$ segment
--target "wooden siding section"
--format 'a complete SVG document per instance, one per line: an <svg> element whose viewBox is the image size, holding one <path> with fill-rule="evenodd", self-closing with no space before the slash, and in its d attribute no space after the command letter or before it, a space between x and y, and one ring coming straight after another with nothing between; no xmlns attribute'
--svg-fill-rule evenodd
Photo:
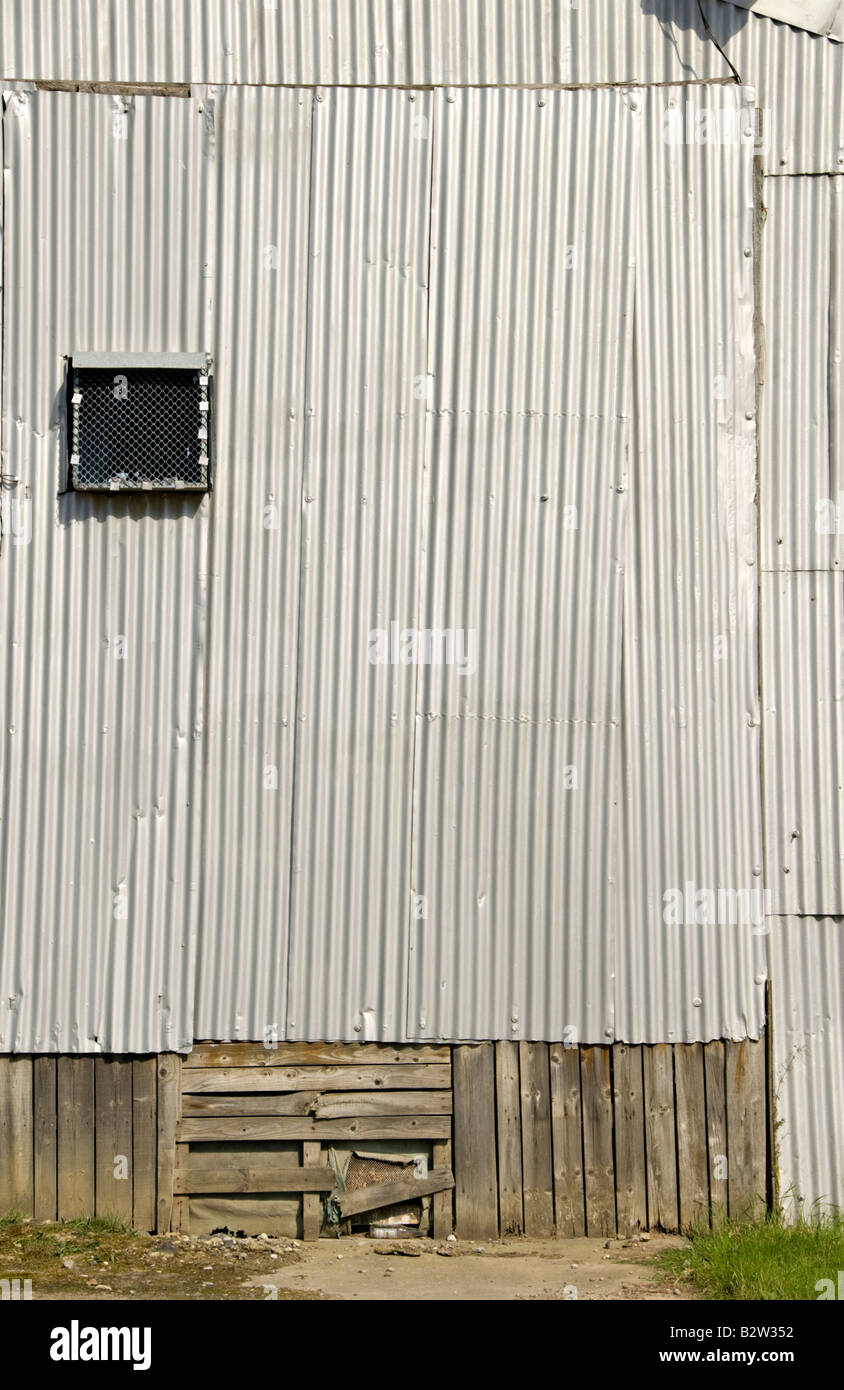
<svg viewBox="0 0 844 1390"><path fill-rule="evenodd" d="M0 1212L16 1209L41 1221L97 1214L118 1216L140 1230L189 1230L191 1197L284 1193L299 1200L303 1235L314 1239L322 1227L324 1197L336 1188L326 1149L337 1141L421 1141L431 1149L431 1169L451 1175L454 1184L430 1193L433 1235L480 1239L502 1234L611 1236L649 1229L678 1230L717 1215L742 1216L763 1209L771 1186L766 1164L768 1095L764 1038L759 1042L589 1047L553 1043L507 1042L453 1045L309 1044L201 1044L187 1057L0 1056ZM286 1152L266 1153L260 1146L285 1140Z"/></svg>

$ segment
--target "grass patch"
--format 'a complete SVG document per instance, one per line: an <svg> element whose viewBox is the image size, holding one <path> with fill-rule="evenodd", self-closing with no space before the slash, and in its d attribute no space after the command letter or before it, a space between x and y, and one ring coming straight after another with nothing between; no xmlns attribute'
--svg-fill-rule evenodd
<svg viewBox="0 0 844 1390"><path fill-rule="evenodd" d="M837 1210L787 1224L779 1213L756 1222L723 1221L711 1229L703 1226L691 1232L689 1248L663 1251L653 1262L674 1278L690 1281L701 1298L715 1300L816 1300L820 1296L815 1287L821 1279L831 1279L837 1289L838 1271L844 1269L844 1213Z"/></svg>

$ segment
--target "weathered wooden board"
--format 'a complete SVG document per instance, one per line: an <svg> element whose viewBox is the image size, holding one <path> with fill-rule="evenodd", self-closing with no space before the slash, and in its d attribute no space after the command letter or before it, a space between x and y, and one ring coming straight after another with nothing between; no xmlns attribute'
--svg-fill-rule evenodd
<svg viewBox="0 0 844 1390"><path fill-rule="evenodd" d="M319 1194L304 1192L302 1199L303 1240L316 1240L319 1236L322 1222L323 1210L322 1200ZM302 1166L318 1168L322 1166L321 1143L307 1141L302 1144Z"/></svg>
<svg viewBox="0 0 844 1390"><path fill-rule="evenodd" d="M314 1120L304 1117L237 1118L233 1117L183 1119L179 1128L178 1139L193 1143L250 1140L274 1141L290 1139L297 1140L312 1139L322 1141L339 1139L446 1138L450 1136L451 1126L449 1116L392 1116L329 1120Z"/></svg>
<svg viewBox="0 0 844 1390"><path fill-rule="evenodd" d="M708 1218L708 1176L703 1056L702 1044L676 1044L674 1050L678 1164L679 1217L681 1230L688 1230L701 1221Z"/></svg>
<svg viewBox="0 0 844 1390"><path fill-rule="evenodd" d="M419 1115L450 1115L452 1111L452 1091L433 1090L417 1092L410 1091L386 1092L331 1092L319 1094L312 1111L315 1119L322 1119L408 1114Z"/></svg>
<svg viewBox="0 0 844 1390"><path fill-rule="evenodd" d="M643 1046L644 1093L649 1219L651 1227L668 1231L677 1231L679 1219L677 1179L673 1047L661 1044Z"/></svg>
<svg viewBox="0 0 844 1390"><path fill-rule="evenodd" d="M277 1164L273 1167L257 1166L250 1163L229 1163L226 1156L217 1155L221 1165L215 1168L192 1165L189 1161L186 1167L178 1165L175 1172L174 1191L178 1194L221 1193L283 1193L331 1191L336 1185L336 1177L332 1169L326 1166L299 1166L291 1164Z"/></svg>
<svg viewBox="0 0 844 1390"><path fill-rule="evenodd" d="M34 1205L33 1096L33 1068L31 1056L0 1056L0 1214L9 1211L19 1211L28 1216L33 1215Z"/></svg>
<svg viewBox="0 0 844 1390"><path fill-rule="evenodd" d="M268 1151L264 1148L258 1147L250 1141L235 1148L228 1148L223 1152L206 1148L201 1145L190 1147L180 1166L197 1172L210 1169L216 1169L229 1163L242 1167L264 1171L277 1170L281 1167L296 1167L299 1155L293 1151L295 1145L289 1141L283 1149Z"/></svg>
<svg viewBox="0 0 844 1390"><path fill-rule="evenodd" d="M519 1050L524 1206L524 1231L526 1235L536 1237L551 1237L554 1233L553 1174L548 1044L543 1042L519 1042Z"/></svg>
<svg viewBox="0 0 844 1390"><path fill-rule="evenodd" d="M728 1156L728 1201L730 1217L740 1219L757 1215L763 1210L766 1197L766 1086L764 1041L749 1041L725 1043Z"/></svg>
<svg viewBox="0 0 844 1390"><path fill-rule="evenodd" d="M98 1216L114 1216L131 1225L133 1217L132 1134L132 1064L130 1060L100 1056L94 1062L95 1086L95 1106L96 1211Z"/></svg>
<svg viewBox="0 0 844 1390"><path fill-rule="evenodd" d="M421 1065L406 1064L386 1067L290 1067L194 1068L183 1074L182 1089L187 1093L276 1092L306 1090L379 1090L449 1088L451 1084L451 1068L443 1064Z"/></svg>
<svg viewBox="0 0 844 1390"><path fill-rule="evenodd" d="M498 1166L498 1189L500 1234L522 1234L524 1230L522 1151L522 1124L519 1067L519 1044L511 1041L495 1042L495 1078Z"/></svg>
<svg viewBox="0 0 844 1390"><path fill-rule="evenodd" d="M157 1060L155 1056L132 1060L133 1221L134 1227L141 1232L154 1231L156 1224L157 1137Z"/></svg>
<svg viewBox="0 0 844 1390"><path fill-rule="evenodd" d="M170 1231L173 1217L173 1188L175 1157L175 1145L181 1105L181 1060L177 1054L160 1054L158 1059L157 1078L158 1112L157 1210L156 1229L160 1232Z"/></svg>
<svg viewBox="0 0 844 1390"><path fill-rule="evenodd" d="M613 1122L610 1074L610 1053L608 1047L583 1047L581 1055L581 1078L587 1235L610 1236L616 1233L613 1148Z"/></svg>
<svg viewBox="0 0 844 1390"><path fill-rule="evenodd" d="M57 1138L58 1216L61 1221L95 1215L94 1058L90 1056L59 1056L57 1060Z"/></svg>
<svg viewBox="0 0 844 1390"><path fill-rule="evenodd" d="M450 1170L433 1170L423 1178L409 1178L398 1182L376 1184L349 1192L338 1193L334 1199L344 1218L393 1204L411 1202L424 1196L454 1188L454 1179Z"/></svg>
<svg viewBox="0 0 844 1390"><path fill-rule="evenodd" d="M281 1043L275 1048L267 1049L261 1043L243 1043L224 1044L200 1043L183 1060L183 1069L215 1067L270 1066L330 1066L387 1065L450 1064L450 1047L446 1045L395 1045L372 1043Z"/></svg>
<svg viewBox="0 0 844 1390"><path fill-rule="evenodd" d="M613 1045L616 1204L619 1234L634 1234L646 1228L648 1224L642 1055L642 1047L620 1043Z"/></svg>
<svg viewBox="0 0 844 1390"><path fill-rule="evenodd" d="M33 1136L34 1158L34 1218L36 1222L57 1220L58 1206L57 1181L57 1058L49 1055L33 1058Z"/></svg>
<svg viewBox="0 0 844 1390"><path fill-rule="evenodd" d="M494 1067L493 1043L458 1045L453 1051L455 1213L457 1235L465 1239L493 1238L498 1232L497 1176L496 1153Z"/></svg>
<svg viewBox="0 0 844 1390"><path fill-rule="evenodd" d="M316 1102L322 1093L318 1091L302 1091L276 1094L269 1093L254 1095L182 1094L182 1116L189 1117L235 1116L240 1117L265 1116L290 1116L311 1114ZM334 1096L343 1093L328 1093Z"/></svg>
<svg viewBox="0 0 844 1390"><path fill-rule="evenodd" d="M580 1236L586 1234L582 1146L582 1125L579 1047L553 1043L549 1049L550 1088L556 1235L566 1237Z"/></svg>
<svg viewBox="0 0 844 1390"><path fill-rule="evenodd" d="M707 1152L710 1206L713 1217L718 1215L726 1216L728 1207L728 1174L725 1054L725 1044L721 1041L714 1041L704 1045L704 1071L706 1102Z"/></svg>
<svg viewBox="0 0 844 1390"><path fill-rule="evenodd" d="M453 1184L451 1189L444 1189L434 1194L432 1201L432 1234L435 1239L444 1240L452 1233L454 1221L453 1210ZM450 1140L435 1140L432 1145L433 1168L452 1170L452 1145Z"/></svg>

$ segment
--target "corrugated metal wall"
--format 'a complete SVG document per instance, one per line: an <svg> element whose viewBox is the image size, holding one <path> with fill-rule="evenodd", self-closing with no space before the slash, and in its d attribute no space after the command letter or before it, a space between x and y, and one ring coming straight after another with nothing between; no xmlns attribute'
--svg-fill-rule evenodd
<svg viewBox="0 0 844 1390"><path fill-rule="evenodd" d="M5 1046L137 1050L188 1045L192 1037L575 1037L588 1042L759 1036L763 987L747 930L665 926L662 894L672 886L751 888L759 861L753 479L753 383L750 146L666 146L662 121L681 93L301 91L229 88L180 98L15 93L8 104L4 468L31 487L35 545L6 548L7 687L6 921L36 920L36 933L7 932L14 1008ZM64 356L76 349L205 348L215 355L218 463L215 494L197 502L56 499ZM390 627L462 631L472 669L368 662L369 633ZM20 830L62 822L26 863ZM742 94L716 84L706 98L719 111L737 113ZM47 940L65 998L34 967ZM712 413L706 387L720 372L730 384L725 403ZM129 930L111 926L108 896L128 900ZM104 825L85 798L119 788ZM57 229L63 215L81 226L74 257ZM25 360L42 394L18 403ZM113 628L129 642L130 663L112 661ZM731 651L722 670L708 653L724 633ZM169 178L153 190L146 171L161 164ZM81 590L98 617L78 621ZM51 587L38 583L44 556L55 572ZM699 518L693 536L677 528L683 515ZM49 737L64 771L53 781ZM112 568L94 563L101 536ZM43 778L32 795L23 767Z"/></svg>
<svg viewBox="0 0 844 1390"><path fill-rule="evenodd" d="M728 67L705 35L695 0L649 0L644 6L640 0L528 0L524 3L480 0L78 0L73 6L49 0L5 0L0 13L0 76L21 80L104 81L178 83L393 86L653 82L730 77Z"/></svg>
<svg viewBox="0 0 844 1390"><path fill-rule="evenodd" d="M207 215L213 171L206 158L204 121L193 103L138 98L124 122L108 97L18 94L11 98L4 119L3 475L20 480L2 492L10 524L2 538L2 739L3 755L0 1049L41 1051L163 1051L191 1044L200 856L207 498L99 497L66 492L60 467L65 357L76 350L196 350L208 343L215 249Z"/></svg>
<svg viewBox="0 0 844 1390"><path fill-rule="evenodd" d="M735 889L750 894L762 887L762 838L759 793L760 718L756 653L755 379L752 142L671 145L661 138L664 111L681 109L688 90L672 89L649 95L640 198L636 298L634 441L631 468L630 535L625 577L623 742L625 803L619 935L624 947L618 966L616 1035L632 1041L758 1037L764 1019L764 953L752 922L705 921L673 925L663 920L664 891ZM706 91L710 110L733 113L733 130L745 127L746 97L734 87Z"/></svg>

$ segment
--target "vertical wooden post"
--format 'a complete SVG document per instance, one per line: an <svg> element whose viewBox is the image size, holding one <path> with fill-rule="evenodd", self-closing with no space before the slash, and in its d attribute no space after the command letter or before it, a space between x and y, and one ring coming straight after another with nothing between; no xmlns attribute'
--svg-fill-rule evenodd
<svg viewBox="0 0 844 1390"><path fill-rule="evenodd" d="M5 1056L0 1058L0 1191L0 1212L18 1210L26 1216L32 1216L34 1208L33 1097L33 1071L32 1058L28 1056Z"/></svg>
<svg viewBox="0 0 844 1390"><path fill-rule="evenodd" d="M764 1040L757 1042L748 1040L737 1043L726 1043L726 1085L728 1152L728 1201L730 1218L757 1217L764 1208L766 1192L765 1158L766 1154L765 1114L766 1090Z"/></svg>
<svg viewBox="0 0 844 1390"><path fill-rule="evenodd" d="M157 1155L157 1210L156 1227L158 1232L166 1232L172 1229L176 1137L181 1109L181 1060L178 1054L165 1053L159 1055L157 1071L158 1084L157 1107L158 1122L157 1129L158 1148Z"/></svg>
<svg viewBox="0 0 844 1390"><path fill-rule="evenodd" d="M649 1227L669 1231L677 1231L679 1224L677 1172L675 1147L676 1137L673 1048L669 1044L645 1045L643 1051L644 1096Z"/></svg>
<svg viewBox="0 0 844 1390"><path fill-rule="evenodd" d="M69 1220L93 1215L95 1211L94 1078L94 1056L77 1055L57 1057L57 1142L58 1220Z"/></svg>
<svg viewBox="0 0 844 1390"><path fill-rule="evenodd" d="M610 1047L595 1046L582 1048L581 1067L587 1235L609 1236L616 1234L611 1086L610 1079Z"/></svg>
<svg viewBox="0 0 844 1390"><path fill-rule="evenodd" d="M456 1229L458 1236L467 1239L481 1239L498 1236L498 1222L493 1043L455 1045L452 1053L454 1104L454 1164Z"/></svg>
<svg viewBox="0 0 844 1390"><path fill-rule="evenodd" d="M41 1056L33 1059L34 1165L34 1217L37 1222L57 1220L57 1200L57 1061L55 1056Z"/></svg>
<svg viewBox="0 0 844 1390"><path fill-rule="evenodd" d="M524 1231L523 1196L521 1110L519 1068L519 1045L511 1041L495 1042L495 1079L497 1135L499 1220L501 1234L520 1234Z"/></svg>
<svg viewBox="0 0 844 1390"><path fill-rule="evenodd" d="M157 1110L157 1057L150 1057L132 1060L132 1137L133 1159L133 1226L139 1231L150 1232L156 1229Z"/></svg>
<svg viewBox="0 0 844 1390"><path fill-rule="evenodd" d="M725 1066L725 1044L721 1041L714 1041L704 1045L704 1071L706 1098L707 1155L711 1211L713 1217L727 1214L728 1204L728 1167L726 1115Z"/></svg>
<svg viewBox="0 0 844 1390"><path fill-rule="evenodd" d="M703 1057L702 1044L675 1044L675 1079L677 1122L679 1214L681 1230L687 1230L708 1217L709 1197L706 1141Z"/></svg>
<svg viewBox="0 0 844 1390"><path fill-rule="evenodd" d="M549 1063L547 1043L519 1042L524 1198L524 1228L526 1236L547 1237L554 1235L553 1180Z"/></svg>
<svg viewBox="0 0 844 1390"><path fill-rule="evenodd" d="M586 1234L582 1145L582 1121L579 1047L557 1043L550 1047L549 1056L556 1235L565 1237L580 1236Z"/></svg>
<svg viewBox="0 0 844 1390"><path fill-rule="evenodd" d="M98 1056L94 1063L95 1094L96 1212L102 1216L115 1216L130 1224L132 1220L132 1063L124 1059Z"/></svg>
<svg viewBox="0 0 844 1390"><path fill-rule="evenodd" d="M453 1213L453 1198L452 1189L432 1195L432 1236L437 1239L443 1239L452 1233L454 1224ZM450 1140L434 1140L432 1146L433 1168L438 1169L452 1169L452 1144Z"/></svg>
<svg viewBox="0 0 844 1390"><path fill-rule="evenodd" d="M647 1227L647 1211L642 1047L620 1043L613 1046L614 1109L616 1170L616 1195L619 1234L632 1234Z"/></svg>
<svg viewBox="0 0 844 1390"><path fill-rule="evenodd" d="M319 1238L322 1221L322 1201L319 1193L303 1193L302 1202L303 1228L303 1241L313 1241ZM317 1141L302 1141L302 1166L319 1166L321 1159L321 1143Z"/></svg>

